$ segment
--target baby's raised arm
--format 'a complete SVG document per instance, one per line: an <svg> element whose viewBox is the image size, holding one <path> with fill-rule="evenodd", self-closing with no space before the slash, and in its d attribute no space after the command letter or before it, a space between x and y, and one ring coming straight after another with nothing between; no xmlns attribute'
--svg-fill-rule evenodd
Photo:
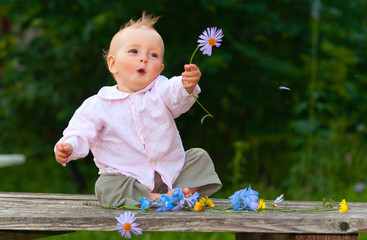
<svg viewBox="0 0 367 240"><path fill-rule="evenodd" d="M190 93L192 92L192 88L196 86L200 79L201 75L200 69L194 64L187 64L183 67L185 68L185 72L182 73L182 82L184 87L188 93Z"/></svg>
<svg viewBox="0 0 367 240"><path fill-rule="evenodd" d="M73 148L71 144L67 143L58 143L56 146L55 155L56 161L61 164L65 164L68 160L69 157L72 153L73 152Z"/></svg>

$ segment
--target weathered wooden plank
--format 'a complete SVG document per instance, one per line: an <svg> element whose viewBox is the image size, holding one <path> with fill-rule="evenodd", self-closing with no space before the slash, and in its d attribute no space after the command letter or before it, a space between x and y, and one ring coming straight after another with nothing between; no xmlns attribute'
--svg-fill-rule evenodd
<svg viewBox="0 0 367 240"><path fill-rule="evenodd" d="M265 233L236 233L236 240L358 240L358 234L337 235L333 234L287 234Z"/></svg>
<svg viewBox="0 0 367 240"><path fill-rule="evenodd" d="M201 213L180 211L176 212L150 212L144 213L136 210L138 224L145 231L183 231L218 232L273 233L312 234L346 234L362 232L367 232L367 203L349 203L351 209L346 213L341 213L337 211L303 213L299 212L290 212L268 211L261 213L252 212L234 213ZM116 222L115 217L121 214L125 210L114 210L101 208L94 195L49 194L29 193L0 193L0 230L45 231L115 231ZM288 202L288 207L298 209L310 209L322 203L316 202L292 202ZM230 203L224 199L212 199L217 208L229 207ZM87 201L91 206L84 205Z"/></svg>

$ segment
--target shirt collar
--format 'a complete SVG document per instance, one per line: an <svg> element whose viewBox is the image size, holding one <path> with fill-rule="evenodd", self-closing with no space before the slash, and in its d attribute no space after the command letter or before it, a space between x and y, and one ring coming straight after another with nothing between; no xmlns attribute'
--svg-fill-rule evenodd
<svg viewBox="0 0 367 240"><path fill-rule="evenodd" d="M113 85L115 86L108 86L102 87L99 91L97 95L102 98L104 99L111 100L119 99L123 99L127 97L131 94L133 94L133 93L129 93L123 92L118 90L117 85ZM137 93L145 92L151 89L154 85L158 78L162 77L160 76L157 78L145 88L134 93Z"/></svg>

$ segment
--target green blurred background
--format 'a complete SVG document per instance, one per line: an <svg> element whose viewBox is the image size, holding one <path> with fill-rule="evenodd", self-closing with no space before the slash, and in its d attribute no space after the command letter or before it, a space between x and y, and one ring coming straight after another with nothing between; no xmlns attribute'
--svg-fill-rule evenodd
<svg viewBox="0 0 367 240"><path fill-rule="evenodd" d="M254 1L236 0L190 0L180 1L156 0L122 1L82 0L0 0L0 154L26 154L27 161L23 165L0 168L0 191L94 194L94 183L98 175L91 155L62 168L54 159L53 148L74 112L86 98L96 93L102 86L114 84L102 56L115 32L131 18L139 18L143 10L155 15L162 16L156 27L164 39L166 50L164 76L180 75L196 47L198 37L207 27L216 26L224 31L222 46L214 49L211 57L197 53L193 61L202 71L200 101L215 117L206 118L202 126L199 119L206 113L196 104L176 121L186 148L199 147L206 149L212 157L224 187L212 197L227 198L236 191L249 185L260 193L261 198L274 199L284 192L286 200L320 200L324 197L339 201L344 198L348 201L366 201L367 107L367 0L258 0ZM78 233L52 239L113 239L105 233ZM235 238L229 234L197 234L194 238L212 239ZM138 239L172 238L170 233L147 233ZM183 239L194 236L183 233L173 237ZM292 91L278 90L279 86L290 87Z"/></svg>

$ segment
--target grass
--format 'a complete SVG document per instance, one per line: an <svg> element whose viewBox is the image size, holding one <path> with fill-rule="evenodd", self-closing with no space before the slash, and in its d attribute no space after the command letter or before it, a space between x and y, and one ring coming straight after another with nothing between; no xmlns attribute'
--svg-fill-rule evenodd
<svg viewBox="0 0 367 240"><path fill-rule="evenodd" d="M141 240L153 240L157 239L162 240L172 240L170 239L181 240L191 239L200 240L235 240L235 233L218 233L196 232L143 232L143 234L138 236L134 235L133 234L132 239ZM80 232L71 233L67 234L44 238L46 240L87 240L91 239L96 240L121 240L122 238L120 234L117 231L109 232L80 231Z"/></svg>
<svg viewBox="0 0 367 240"><path fill-rule="evenodd" d="M181 240L191 239L200 240L235 240L235 233L211 233L203 232L205 233L191 232L143 232L143 234L138 236L133 235L131 239L142 240L153 240L157 239L162 240L172 240L170 239ZM96 240L121 240L122 238L117 231L111 232L105 232L83 231L73 233L44 238L46 240L87 240L91 239ZM367 233L359 234L359 240L367 240Z"/></svg>

